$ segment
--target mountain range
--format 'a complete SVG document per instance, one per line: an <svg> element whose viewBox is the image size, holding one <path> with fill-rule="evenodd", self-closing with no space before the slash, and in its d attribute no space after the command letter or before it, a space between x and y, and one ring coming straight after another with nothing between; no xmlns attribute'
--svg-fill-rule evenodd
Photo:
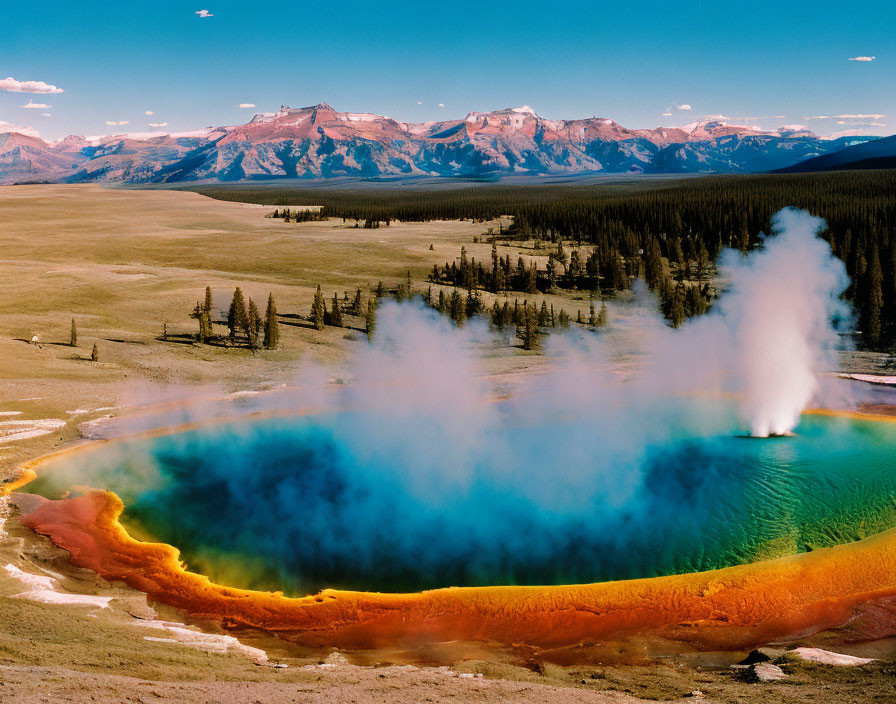
<svg viewBox="0 0 896 704"><path fill-rule="evenodd" d="M786 168L778 170L783 173L800 173L822 171L855 170L860 169L889 169L896 168L896 135L850 146L840 150L808 159Z"/></svg>
<svg viewBox="0 0 896 704"><path fill-rule="evenodd" d="M390 177L497 177L514 174L675 173L744 173L776 170L876 138L869 136L820 137L796 125L769 131L708 118L679 128L628 129L607 118L593 118L552 121L541 117L527 106L485 113L473 112L461 119L410 124L374 114L339 112L324 103L304 108L282 107L278 112L257 114L245 125L210 127L186 133L145 133L89 138L70 136L54 143L19 133L0 134L0 184L31 182L101 182L152 183L348 177L371 179Z"/></svg>

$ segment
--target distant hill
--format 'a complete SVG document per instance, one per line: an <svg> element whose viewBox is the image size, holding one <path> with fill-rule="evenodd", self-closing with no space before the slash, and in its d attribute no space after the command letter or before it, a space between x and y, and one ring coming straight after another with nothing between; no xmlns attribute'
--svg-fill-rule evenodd
<svg viewBox="0 0 896 704"><path fill-rule="evenodd" d="M788 126L771 131L709 118L676 128L630 129L604 117L549 121L526 106L487 112L472 112L460 119L409 124L376 114L340 112L323 103L305 108L282 107L278 112L257 114L248 123L177 133L155 132L86 138L71 136L55 143L19 134L0 134L0 184L29 181L150 183L259 181L281 179L483 178L621 173L651 174L758 173L780 168L876 138L869 136L820 137L800 127Z"/></svg>
<svg viewBox="0 0 896 704"><path fill-rule="evenodd" d="M811 158L788 167L776 170L775 173L800 173L845 170L870 169L885 169L896 168L896 135L891 136L850 146L830 153Z"/></svg>

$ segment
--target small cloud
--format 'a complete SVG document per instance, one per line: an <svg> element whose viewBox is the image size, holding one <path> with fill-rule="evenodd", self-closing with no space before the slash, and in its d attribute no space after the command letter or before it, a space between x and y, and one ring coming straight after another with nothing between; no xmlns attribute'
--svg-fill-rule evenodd
<svg viewBox="0 0 896 704"><path fill-rule="evenodd" d="M53 94L62 93L63 89L41 81L19 81L10 76L4 79L0 79L0 91L45 94Z"/></svg>
<svg viewBox="0 0 896 704"><path fill-rule="evenodd" d="M852 57L848 59L849 61L860 62L872 62L877 58L874 56L855 56L857 57Z"/></svg>
<svg viewBox="0 0 896 704"><path fill-rule="evenodd" d="M445 104L443 103L439 103L438 106L441 107L445 107Z"/></svg>
<svg viewBox="0 0 896 704"><path fill-rule="evenodd" d="M256 106L255 104L251 103L240 103L238 107L241 108L255 108Z"/></svg>
<svg viewBox="0 0 896 704"><path fill-rule="evenodd" d="M199 16L201 18L207 18L215 16L208 10L204 9L203 10L199 10L194 13Z"/></svg>
<svg viewBox="0 0 896 704"><path fill-rule="evenodd" d="M822 115L808 116L803 118L806 120L817 120L834 119L840 121L847 120L867 120L878 121L887 116L884 114L839 114L834 116Z"/></svg>
<svg viewBox="0 0 896 704"><path fill-rule="evenodd" d="M148 126L156 128L165 127L169 124L166 122L155 123L151 122L152 123L148 123Z"/></svg>
<svg viewBox="0 0 896 704"><path fill-rule="evenodd" d="M21 108L28 109L41 109L45 110L50 108L53 106L48 104L40 103L34 103L32 99L27 104L18 106Z"/></svg>
<svg viewBox="0 0 896 704"><path fill-rule="evenodd" d="M29 126L22 126L0 120L0 134L13 132L37 138L40 137L39 132L35 129Z"/></svg>
<svg viewBox="0 0 896 704"><path fill-rule="evenodd" d="M692 109L692 106L689 104L682 104L676 106L676 110L684 111L688 111Z"/></svg>
<svg viewBox="0 0 896 704"><path fill-rule="evenodd" d="M423 101L418 100L417 103L418 105L422 105L423 103Z"/></svg>
<svg viewBox="0 0 896 704"><path fill-rule="evenodd" d="M52 114L50 113L42 113L40 114L44 117L52 117Z"/></svg>
<svg viewBox="0 0 896 704"><path fill-rule="evenodd" d="M834 116L836 118L846 120L879 120L887 116L884 114L843 114Z"/></svg>
<svg viewBox="0 0 896 704"><path fill-rule="evenodd" d="M110 121L106 120L104 124L111 126L121 126L129 124L129 121L124 120L122 121Z"/></svg>
<svg viewBox="0 0 896 704"><path fill-rule="evenodd" d="M672 115L672 113L670 112L666 112L662 113L662 116L667 117L671 117Z"/></svg>
<svg viewBox="0 0 896 704"><path fill-rule="evenodd" d="M150 116L154 115L154 112L150 110L145 111L145 113L146 116Z"/></svg>
<svg viewBox="0 0 896 704"><path fill-rule="evenodd" d="M848 124L843 120L838 120L836 124L841 125L843 125Z"/></svg>

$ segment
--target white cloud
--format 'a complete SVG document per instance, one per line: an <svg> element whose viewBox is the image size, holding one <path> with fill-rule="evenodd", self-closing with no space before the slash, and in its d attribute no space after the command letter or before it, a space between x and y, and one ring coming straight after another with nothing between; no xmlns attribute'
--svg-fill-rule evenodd
<svg viewBox="0 0 896 704"><path fill-rule="evenodd" d="M418 105L422 105L423 103L423 101L418 100L417 103Z"/></svg>
<svg viewBox="0 0 896 704"><path fill-rule="evenodd" d="M677 105L675 109L677 110L684 111L688 111L692 109L691 105L686 103L686 104Z"/></svg>
<svg viewBox="0 0 896 704"><path fill-rule="evenodd" d="M129 124L129 121L124 120L120 121L107 121L109 120L105 121L106 125L113 126L121 126Z"/></svg>
<svg viewBox="0 0 896 704"><path fill-rule="evenodd" d="M0 134L4 133L13 132L19 133L28 136L39 138L40 136L38 131L32 127L18 125L0 120Z"/></svg>
<svg viewBox="0 0 896 704"><path fill-rule="evenodd" d="M148 123L148 126L157 128L160 127L164 127L168 125L168 123L166 122L154 123L150 122L152 123Z"/></svg>
<svg viewBox="0 0 896 704"><path fill-rule="evenodd" d="M204 9L203 10L199 10L194 13L199 16L201 18L207 18L215 16L208 10Z"/></svg>
<svg viewBox="0 0 896 704"><path fill-rule="evenodd" d="M28 104L17 106L25 109L42 109L44 110L52 108L52 105L41 103L36 103L32 101L34 100L29 100Z"/></svg>
<svg viewBox="0 0 896 704"><path fill-rule="evenodd" d="M857 56L848 59L849 61L860 62L872 62L877 58L874 56Z"/></svg>
<svg viewBox="0 0 896 704"><path fill-rule="evenodd" d="M441 103L439 103L438 106L441 107L445 107L445 104Z"/></svg>
<svg viewBox="0 0 896 704"><path fill-rule="evenodd" d="M52 114L50 113L41 113L42 116L47 117L52 117Z"/></svg>
<svg viewBox="0 0 896 704"><path fill-rule="evenodd" d="M857 120L862 120L866 119L873 120L879 120L887 116L884 114L842 114L835 116L836 118L850 120L850 119Z"/></svg>
<svg viewBox="0 0 896 704"><path fill-rule="evenodd" d="M666 112L662 113L662 116L667 117L671 117L672 115L672 113L670 112Z"/></svg>
<svg viewBox="0 0 896 704"><path fill-rule="evenodd" d="M150 116L154 115L154 112L150 110L145 111L145 113L146 116Z"/></svg>
<svg viewBox="0 0 896 704"><path fill-rule="evenodd" d="M823 115L807 116L803 118L806 120L815 120L834 119L839 121L846 120L871 120L878 121L885 117L885 114L840 114L831 116Z"/></svg>
<svg viewBox="0 0 896 704"><path fill-rule="evenodd" d="M255 104L251 103L240 103L238 108L255 108L256 106Z"/></svg>
<svg viewBox="0 0 896 704"><path fill-rule="evenodd" d="M50 94L62 93L63 89L54 86L41 81L19 81L12 77L8 77L4 79L0 79L0 91L29 93Z"/></svg>

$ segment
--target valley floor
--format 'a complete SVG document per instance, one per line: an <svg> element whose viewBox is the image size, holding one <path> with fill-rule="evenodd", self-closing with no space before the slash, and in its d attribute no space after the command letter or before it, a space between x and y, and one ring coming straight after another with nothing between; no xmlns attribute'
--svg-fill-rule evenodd
<svg viewBox="0 0 896 704"><path fill-rule="evenodd" d="M287 385L301 398L301 368L323 364L335 378L345 374L353 349L364 343L363 331L349 327L317 331L296 315L307 316L318 283L328 299L345 291L401 282L410 268L415 288L423 289L432 266L454 260L463 244L471 256L488 261L491 245L472 242L489 224L465 222L401 223L375 230L355 229L335 220L294 224L264 217L272 208L211 200L189 192L108 190L95 186L19 186L0 189L0 281L5 282L0 317L0 481L12 479L23 461L73 445L113 422L140 428L146 412L181 408L178 402L213 403ZM287 668L259 665L234 648L196 648L158 627L149 641L135 622L183 620L177 613L154 613L142 595L72 567L65 553L17 525L14 505L0 504L0 537L0 701L358 701L483 701L632 702L640 699L815 702L893 700L893 644L886 642L855 648L855 654L883 657L883 662L854 669L792 663L789 681L759 685L740 682L727 667L744 653L700 659L687 655L634 665L588 667L530 666L474 648L449 671L435 666L456 662L456 651L433 655L433 668L414 667L405 653L368 655L360 667L338 660L318 665L328 654L301 652L250 634L244 640ZM218 308L226 308L237 285L262 306L271 292L283 317L280 349L261 353L192 344L185 336L197 327L188 314L210 285ZM483 372L504 388L544 366L544 358L507 344L484 347ZM843 358L844 371L880 373L884 355L852 354ZM46 592L111 597L108 606L68 604ZM587 313L587 297L567 293L540 301ZM13 597L33 589L11 567L43 579L43 601ZM625 298L609 303L611 322L629 315ZM72 317L78 325L78 347L68 346ZM619 368L638 363L636 357L619 353ZM89 361L95 343L100 361ZM167 322L170 340L161 336Z"/></svg>

